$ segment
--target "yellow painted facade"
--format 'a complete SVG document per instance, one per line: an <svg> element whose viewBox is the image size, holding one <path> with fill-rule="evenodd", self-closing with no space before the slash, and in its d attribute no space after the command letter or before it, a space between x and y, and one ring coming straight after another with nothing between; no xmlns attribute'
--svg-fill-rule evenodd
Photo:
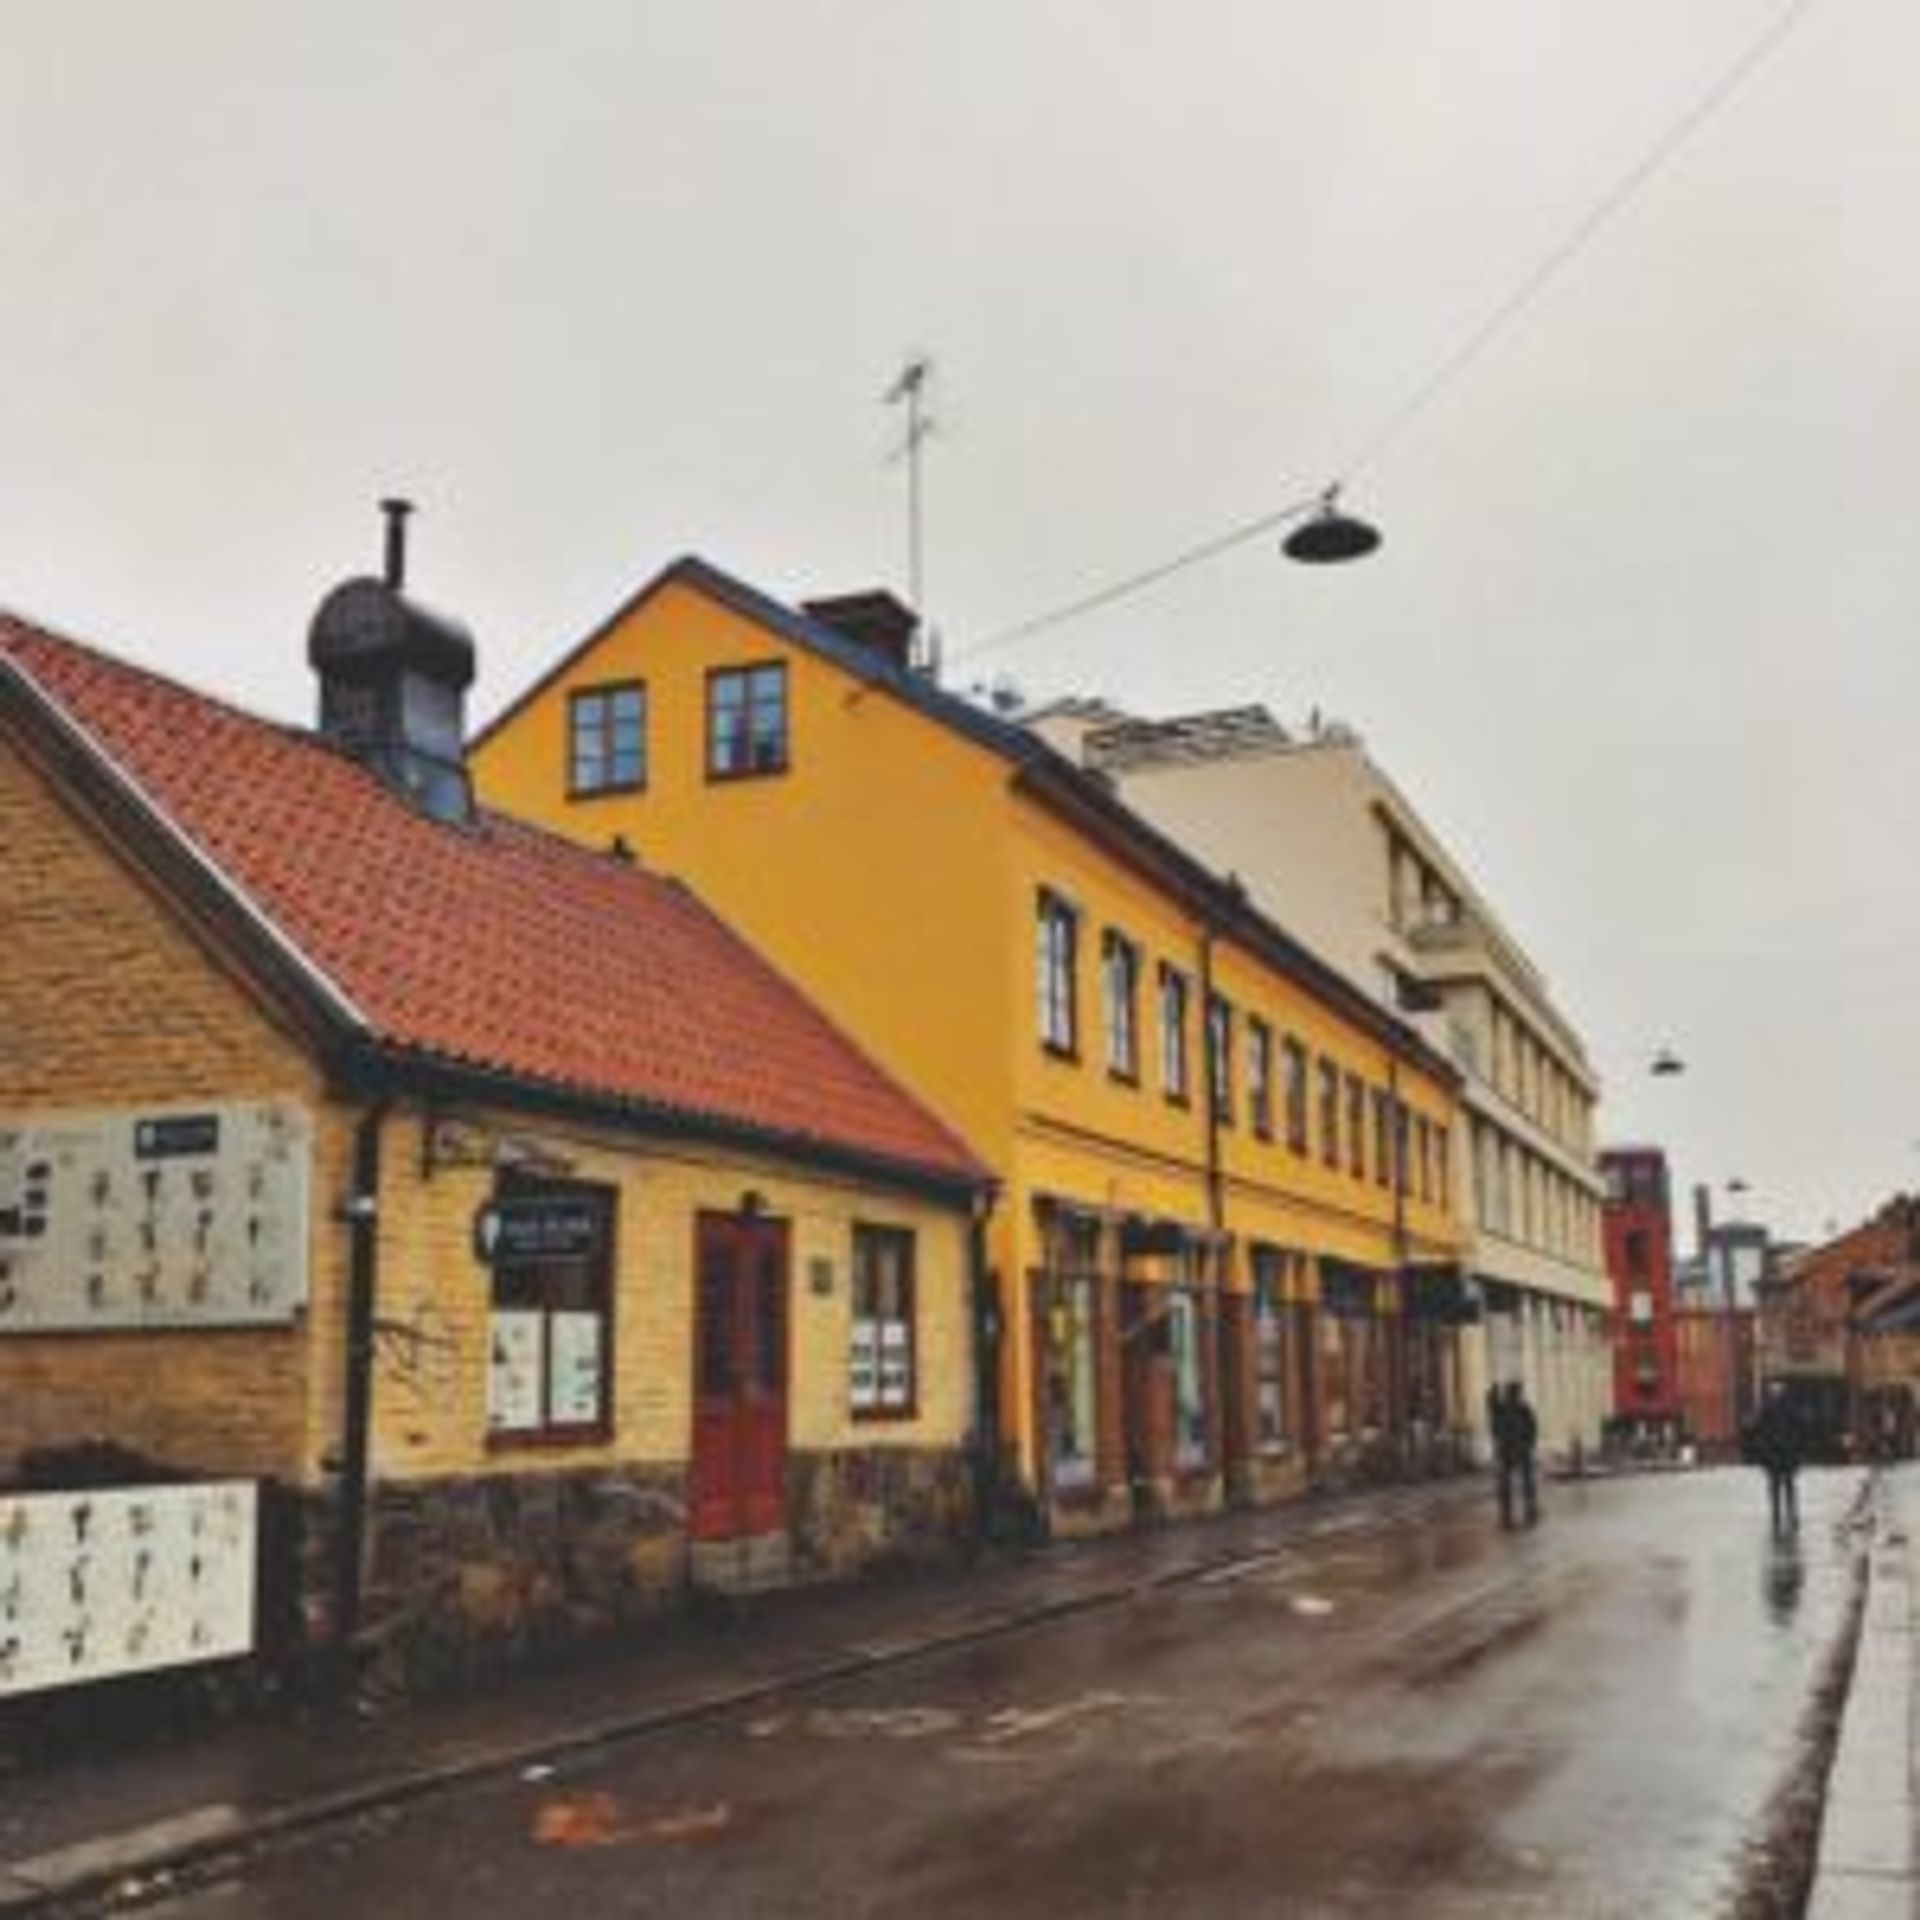
<svg viewBox="0 0 1920 1920"><path fill-rule="evenodd" d="M1004 1320L1003 1424L1030 1479L1041 1449L1029 1277L1046 1268L1049 1210L1059 1202L1103 1219L1166 1221L1228 1250L1221 1278L1228 1293L1246 1294L1256 1243L1310 1256L1293 1291L1315 1299L1320 1261L1348 1262L1382 1273L1457 1259L1461 1238L1443 1150L1457 1125L1457 1087L1445 1067L1300 969L1283 965L1255 938L1207 930L1217 916L1144 842L1073 815L997 750L823 650L697 566L675 568L621 611L483 734L470 759L484 801L596 846L620 837L658 871L683 876L974 1147L1002 1183L987 1242ZM707 678L716 670L776 662L787 669L789 748L785 770L741 779L707 776ZM646 688L645 779L638 789L581 796L569 791L569 711L573 695L636 682ZM1078 1045L1070 1058L1041 1044L1036 1005L1036 909L1043 890L1075 913ZM1107 1071L1100 952L1109 928L1138 949L1138 1077L1129 1083ZM1371 1109L1376 1090L1400 1099L1430 1139L1436 1173L1401 1195L1377 1176ZM1189 1097L1170 1100L1159 1079L1155 983L1163 962L1188 980ZM1210 1129L1203 1021L1206 977L1233 1008L1232 1118ZM1287 1145L1279 1048L1288 1036L1306 1048L1315 1124L1306 1152ZM1273 1138L1254 1137L1246 1084L1249 1018L1266 1022L1274 1044ZM1321 1062L1340 1075L1341 1164L1324 1165L1316 1113ZM1345 1140L1349 1075L1366 1089L1364 1169L1350 1167Z"/></svg>

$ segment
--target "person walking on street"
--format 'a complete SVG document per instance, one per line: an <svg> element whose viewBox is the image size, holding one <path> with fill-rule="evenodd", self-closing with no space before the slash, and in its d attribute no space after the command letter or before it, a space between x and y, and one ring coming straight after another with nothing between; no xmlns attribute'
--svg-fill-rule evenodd
<svg viewBox="0 0 1920 1920"><path fill-rule="evenodd" d="M1796 1474L1805 1450L1799 1422L1780 1380L1769 1382L1762 1405L1748 1433L1748 1452L1753 1461L1764 1470L1767 1480L1772 1531L1782 1533L1798 1529Z"/></svg>
<svg viewBox="0 0 1920 1920"><path fill-rule="evenodd" d="M1502 1527L1515 1525L1514 1511L1516 1482L1521 1498L1525 1523L1531 1525L1539 1519L1534 1465L1538 1434L1538 1422L1519 1381L1511 1381L1499 1390L1492 1407L1493 1435L1499 1473L1499 1502Z"/></svg>

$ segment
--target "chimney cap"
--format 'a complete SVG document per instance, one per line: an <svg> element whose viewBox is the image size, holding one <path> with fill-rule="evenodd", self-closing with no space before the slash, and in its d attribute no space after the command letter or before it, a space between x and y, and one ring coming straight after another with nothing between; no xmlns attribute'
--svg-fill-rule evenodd
<svg viewBox="0 0 1920 1920"><path fill-rule="evenodd" d="M415 604L382 579L362 576L340 583L324 598L309 627L308 656L310 665L323 675L349 681L376 678L396 668L413 668L429 679L463 690L472 684L476 669L476 649L470 634L460 624Z"/></svg>

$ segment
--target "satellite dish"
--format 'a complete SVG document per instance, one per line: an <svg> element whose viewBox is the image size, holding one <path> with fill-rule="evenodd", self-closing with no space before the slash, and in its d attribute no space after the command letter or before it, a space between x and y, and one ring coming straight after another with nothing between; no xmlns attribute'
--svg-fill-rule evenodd
<svg viewBox="0 0 1920 1920"><path fill-rule="evenodd" d="M1337 489L1328 489L1314 515L1293 531L1283 543L1283 552L1294 561L1306 564L1334 564L1362 558L1382 545L1382 535L1375 526L1339 510Z"/></svg>

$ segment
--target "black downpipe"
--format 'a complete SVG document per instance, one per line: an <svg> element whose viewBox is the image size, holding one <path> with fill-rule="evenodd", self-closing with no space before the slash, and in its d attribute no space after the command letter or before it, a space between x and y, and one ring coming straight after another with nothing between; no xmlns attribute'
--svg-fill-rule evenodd
<svg viewBox="0 0 1920 1920"><path fill-rule="evenodd" d="M1411 1465L1412 1435L1409 1400L1414 1353L1408 1262L1407 1200L1410 1171L1411 1118L1400 1092L1399 1063L1396 1057L1388 1060L1388 1082L1391 1117L1392 1217L1392 1257L1398 1312L1393 1322L1397 1349L1389 1374L1394 1400L1390 1409L1394 1447L1402 1470Z"/></svg>
<svg viewBox="0 0 1920 1920"><path fill-rule="evenodd" d="M1208 1258L1212 1312L1207 1316L1212 1394L1209 1420L1214 1441L1214 1469L1226 1486L1229 1437L1226 1416L1226 1359L1223 1322L1228 1309L1223 1256L1225 1209L1220 1116L1225 1097L1231 1096L1231 1087L1220 1082L1231 1070L1223 1047L1214 1046L1215 985L1213 960L1217 934L1212 924L1202 924L1199 951L1202 1009L1201 1022L1205 1120L1205 1169L1209 1228L1213 1237Z"/></svg>
<svg viewBox="0 0 1920 1920"><path fill-rule="evenodd" d="M351 1644L361 1625L362 1574L367 1514L377 1292L381 1135L387 1107L383 1101L369 1108L355 1128L352 1187L347 1209L350 1239L344 1416L340 1464L340 1503L334 1574L334 1642L342 1648Z"/></svg>
<svg viewBox="0 0 1920 1920"><path fill-rule="evenodd" d="M990 1539L1007 1523L1004 1509L1008 1477L1002 1455L1001 1371L1005 1336L1005 1311L988 1257L987 1230L995 1199L989 1191L976 1201L969 1227L969 1271L974 1337L975 1380L974 1467L976 1527Z"/></svg>

